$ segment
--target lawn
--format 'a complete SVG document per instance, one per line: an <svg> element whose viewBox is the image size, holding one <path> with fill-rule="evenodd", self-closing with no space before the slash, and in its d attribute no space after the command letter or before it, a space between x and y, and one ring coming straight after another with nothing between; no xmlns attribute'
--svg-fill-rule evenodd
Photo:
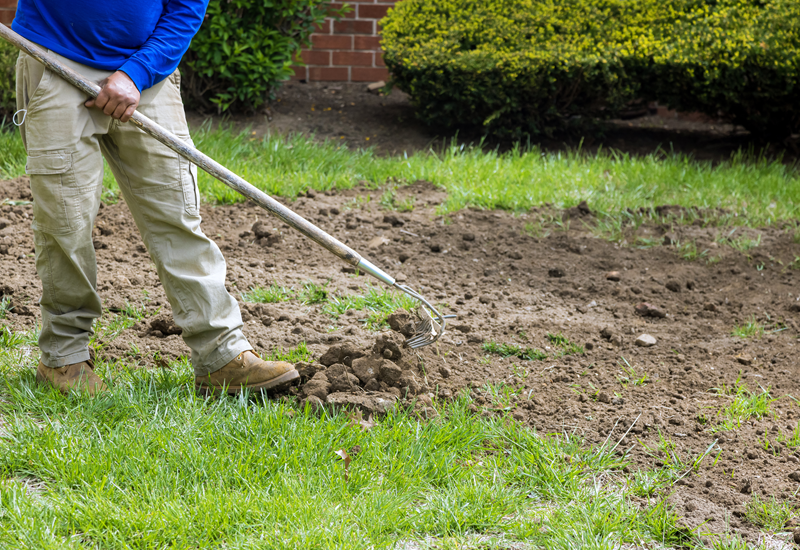
<svg viewBox="0 0 800 550"><path fill-rule="evenodd" d="M193 140L199 149L270 194L293 197L309 188L320 190L351 188L361 183L375 189L423 180L431 182L447 191L449 197L439 210L444 214L468 207L521 211L546 203L559 207L571 207L585 199L592 209L616 218L625 210L667 204L727 210L719 213L729 225L763 225L784 219L796 219L800 210L800 173L797 166L753 154L737 153L727 162L716 164L697 161L683 155L658 152L642 157L609 151L590 156L579 151L566 153L546 153L535 147L520 147L505 153L455 145L440 151L393 157L380 157L371 149L353 151L332 141L319 142L299 135L254 137L249 131L237 132L226 126L212 128L205 125L193 131ZM0 132L0 178L11 178L24 173L25 155L17 133ZM231 203L244 200L235 192L201 171L199 182L201 193L210 203ZM110 170L105 169L106 200L115 200L118 190ZM382 192L375 192L376 201Z"/></svg>

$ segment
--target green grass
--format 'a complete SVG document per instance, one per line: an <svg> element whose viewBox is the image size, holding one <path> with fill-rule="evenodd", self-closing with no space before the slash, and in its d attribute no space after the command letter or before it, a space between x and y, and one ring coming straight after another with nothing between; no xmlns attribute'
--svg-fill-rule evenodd
<svg viewBox="0 0 800 550"><path fill-rule="evenodd" d="M795 515L796 510L786 502L779 502L774 497L761 499L758 494L753 494L753 498L745 505L745 517L752 523L770 531L779 531L786 525L787 521Z"/></svg>
<svg viewBox="0 0 800 550"><path fill-rule="evenodd" d="M254 140L248 131L237 132L230 126L213 127L206 125L194 129L192 136L198 148L268 193L293 197L309 188L320 190L352 187L362 182L377 189L389 182L408 183L424 179L448 191L448 197L441 213L456 211L468 206L522 211L547 202L558 208L572 206L585 199L595 211L616 215L628 208L635 209L661 204L680 204L686 207L730 209L726 219L731 225L768 224L778 219L797 219L800 211L800 176L796 166L742 153L733 154L729 161L715 164L661 151L640 157L613 152L590 155L579 151L546 153L537 148L520 147L504 154L454 144L441 150L394 157L380 157L371 149L352 151L333 141L319 142L298 135L287 137L274 135ZM17 132L0 131L0 177L9 178L24 174L25 156ZM213 203L232 203L244 200L236 193L201 171L199 183L203 197ZM109 197L116 195L116 185L107 170L105 180Z"/></svg>
<svg viewBox="0 0 800 550"><path fill-rule="evenodd" d="M679 256L685 260L690 261L694 261L706 257L709 251L707 250L698 251L696 243L693 241L685 241L683 242L676 242L674 246Z"/></svg>
<svg viewBox="0 0 800 550"><path fill-rule="evenodd" d="M553 334L549 332L546 336L549 342L558 349L557 356L570 355L579 355L584 353L584 348L581 346L572 342L565 336L561 333Z"/></svg>
<svg viewBox="0 0 800 550"><path fill-rule="evenodd" d="M283 361L291 363L307 362L312 360L312 355L305 342L300 342L297 347L286 350L284 350L279 346L275 348L269 353L262 353L262 359L269 361Z"/></svg>
<svg viewBox="0 0 800 550"><path fill-rule="evenodd" d="M710 431L713 433L738 429L744 422L752 418L760 419L766 416L775 416L771 405L776 399L772 398L768 390L761 388L761 392L754 392L738 379L732 386L723 385L722 387L713 389L717 394L730 398L729 404L718 411L716 415L720 422L710 427ZM711 419L706 419L706 423L710 423Z"/></svg>
<svg viewBox="0 0 800 550"><path fill-rule="evenodd" d="M360 311L367 311L367 317L365 321L367 329L376 330L386 326L386 320L390 314L400 309L411 311L417 306L416 302L406 294L366 285L366 290L363 294L330 295L323 307L323 312L337 319L349 310Z"/></svg>
<svg viewBox="0 0 800 550"><path fill-rule="evenodd" d="M735 326L732 332L732 335L740 338L754 338L752 337L761 338L765 333L765 326L757 321L753 315L745 323Z"/></svg>
<svg viewBox="0 0 800 550"><path fill-rule="evenodd" d="M13 310L11 298L7 296L3 296L0 300L0 320L5 319L9 311Z"/></svg>
<svg viewBox="0 0 800 550"><path fill-rule="evenodd" d="M493 341L483 343L483 349L488 352L504 357L517 357L524 360L536 360L541 361L548 357L547 353L537 348L524 347L514 344L499 344Z"/></svg>
<svg viewBox="0 0 800 550"><path fill-rule="evenodd" d="M647 373L639 373L636 369L626 358L621 357L621 363L619 360L617 363L623 374L617 376L617 380L625 390L630 386L642 386L649 382L649 377Z"/></svg>
<svg viewBox="0 0 800 550"><path fill-rule="evenodd" d="M364 431L346 415L299 410L292 400L268 401L256 396L201 398L193 392L193 374L186 359L172 362L170 369L136 369L122 362L97 361L97 370L109 383L112 391L94 399L79 395L63 396L36 383L33 368L38 357L15 350L0 350L0 537L0 548L237 548L391 548L410 541L429 541L441 547L463 547L469 540L493 540L548 548L607 547L642 545L672 548L699 541L679 526L676 514L658 497L645 504L632 502L623 471L626 461L610 446L591 447L574 435L537 433L506 418L470 414L471 399L466 393L447 405L438 404L440 416L429 423L398 409ZM517 398L517 388L501 385L485 390L501 406ZM346 451L352 461L341 461L336 451Z"/></svg>
<svg viewBox="0 0 800 550"><path fill-rule="evenodd" d="M294 294L294 290L279 285L273 284L266 288L261 286L251 287L248 291L241 293L242 300L254 303L277 303L291 300Z"/></svg>
<svg viewBox="0 0 800 550"><path fill-rule="evenodd" d="M306 282L298 295L299 300L304 304L307 305L322 303L327 302L329 295L327 288L327 284L322 285L312 282Z"/></svg>

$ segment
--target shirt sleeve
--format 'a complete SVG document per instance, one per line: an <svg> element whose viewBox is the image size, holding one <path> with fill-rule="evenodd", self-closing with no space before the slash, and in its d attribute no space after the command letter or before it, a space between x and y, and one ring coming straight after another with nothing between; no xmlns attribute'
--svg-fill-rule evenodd
<svg viewBox="0 0 800 550"><path fill-rule="evenodd" d="M152 34L139 50L129 58L119 69L130 77L140 91L150 87L173 73L189 46L192 39L202 24L209 0L169 0Z"/></svg>

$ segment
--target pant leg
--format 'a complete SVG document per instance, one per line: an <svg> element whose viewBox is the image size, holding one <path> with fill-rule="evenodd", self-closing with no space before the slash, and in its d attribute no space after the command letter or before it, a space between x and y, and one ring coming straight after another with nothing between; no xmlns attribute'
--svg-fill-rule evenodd
<svg viewBox="0 0 800 550"><path fill-rule="evenodd" d="M98 209L102 187L103 166L97 135L105 130L101 122L99 126L83 105L84 95L24 53L19 56L17 67L17 107L27 111L21 130L28 157L26 167L34 200L33 221L36 266L43 288L40 304L43 324L39 340L42 361L46 366L55 368L89 359L88 347L93 322L101 313L101 302L96 290L96 264L91 232Z"/></svg>
<svg viewBox="0 0 800 550"><path fill-rule="evenodd" d="M202 376L218 370L242 352L252 348L242 333L242 322L238 304L225 288L226 263L218 247L200 229L199 198L196 167L130 123L122 124L115 120L108 135L101 140L101 146L152 258L172 308L175 321L183 330L182 337L192 351L192 360L196 375ZM145 97L137 110L186 141L191 143L179 90L179 72L165 82L156 96L148 101Z"/></svg>

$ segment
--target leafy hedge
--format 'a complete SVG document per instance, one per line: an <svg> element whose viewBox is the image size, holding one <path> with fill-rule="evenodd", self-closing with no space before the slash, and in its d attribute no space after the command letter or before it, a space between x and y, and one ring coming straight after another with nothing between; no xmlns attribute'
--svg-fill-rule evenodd
<svg viewBox="0 0 800 550"><path fill-rule="evenodd" d="M657 99L674 108L727 117L759 134L780 137L800 127L800 3L795 0L484 0L403 0L382 20L384 57L396 84L411 95L422 120L432 125L450 127L483 127L487 132L514 135L549 133L577 117L608 118L634 99Z"/></svg>
<svg viewBox="0 0 800 550"><path fill-rule="evenodd" d="M16 61L19 53L16 48L4 40L0 40L0 120L4 119L9 120L16 108L16 81L15 77L16 69Z"/></svg>
<svg viewBox="0 0 800 550"><path fill-rule="evenodd" d="M329 0L210 0L205 21L193 41L181 64L184 97L188 105L196 108L213 109L221 112L229 109L249 111L255 110L270 97L278 83L288 80L293 75L292 66L299 62L294 58L308 41L316 26L331 14L338 15L342 10L332 10Z"/></svg>

